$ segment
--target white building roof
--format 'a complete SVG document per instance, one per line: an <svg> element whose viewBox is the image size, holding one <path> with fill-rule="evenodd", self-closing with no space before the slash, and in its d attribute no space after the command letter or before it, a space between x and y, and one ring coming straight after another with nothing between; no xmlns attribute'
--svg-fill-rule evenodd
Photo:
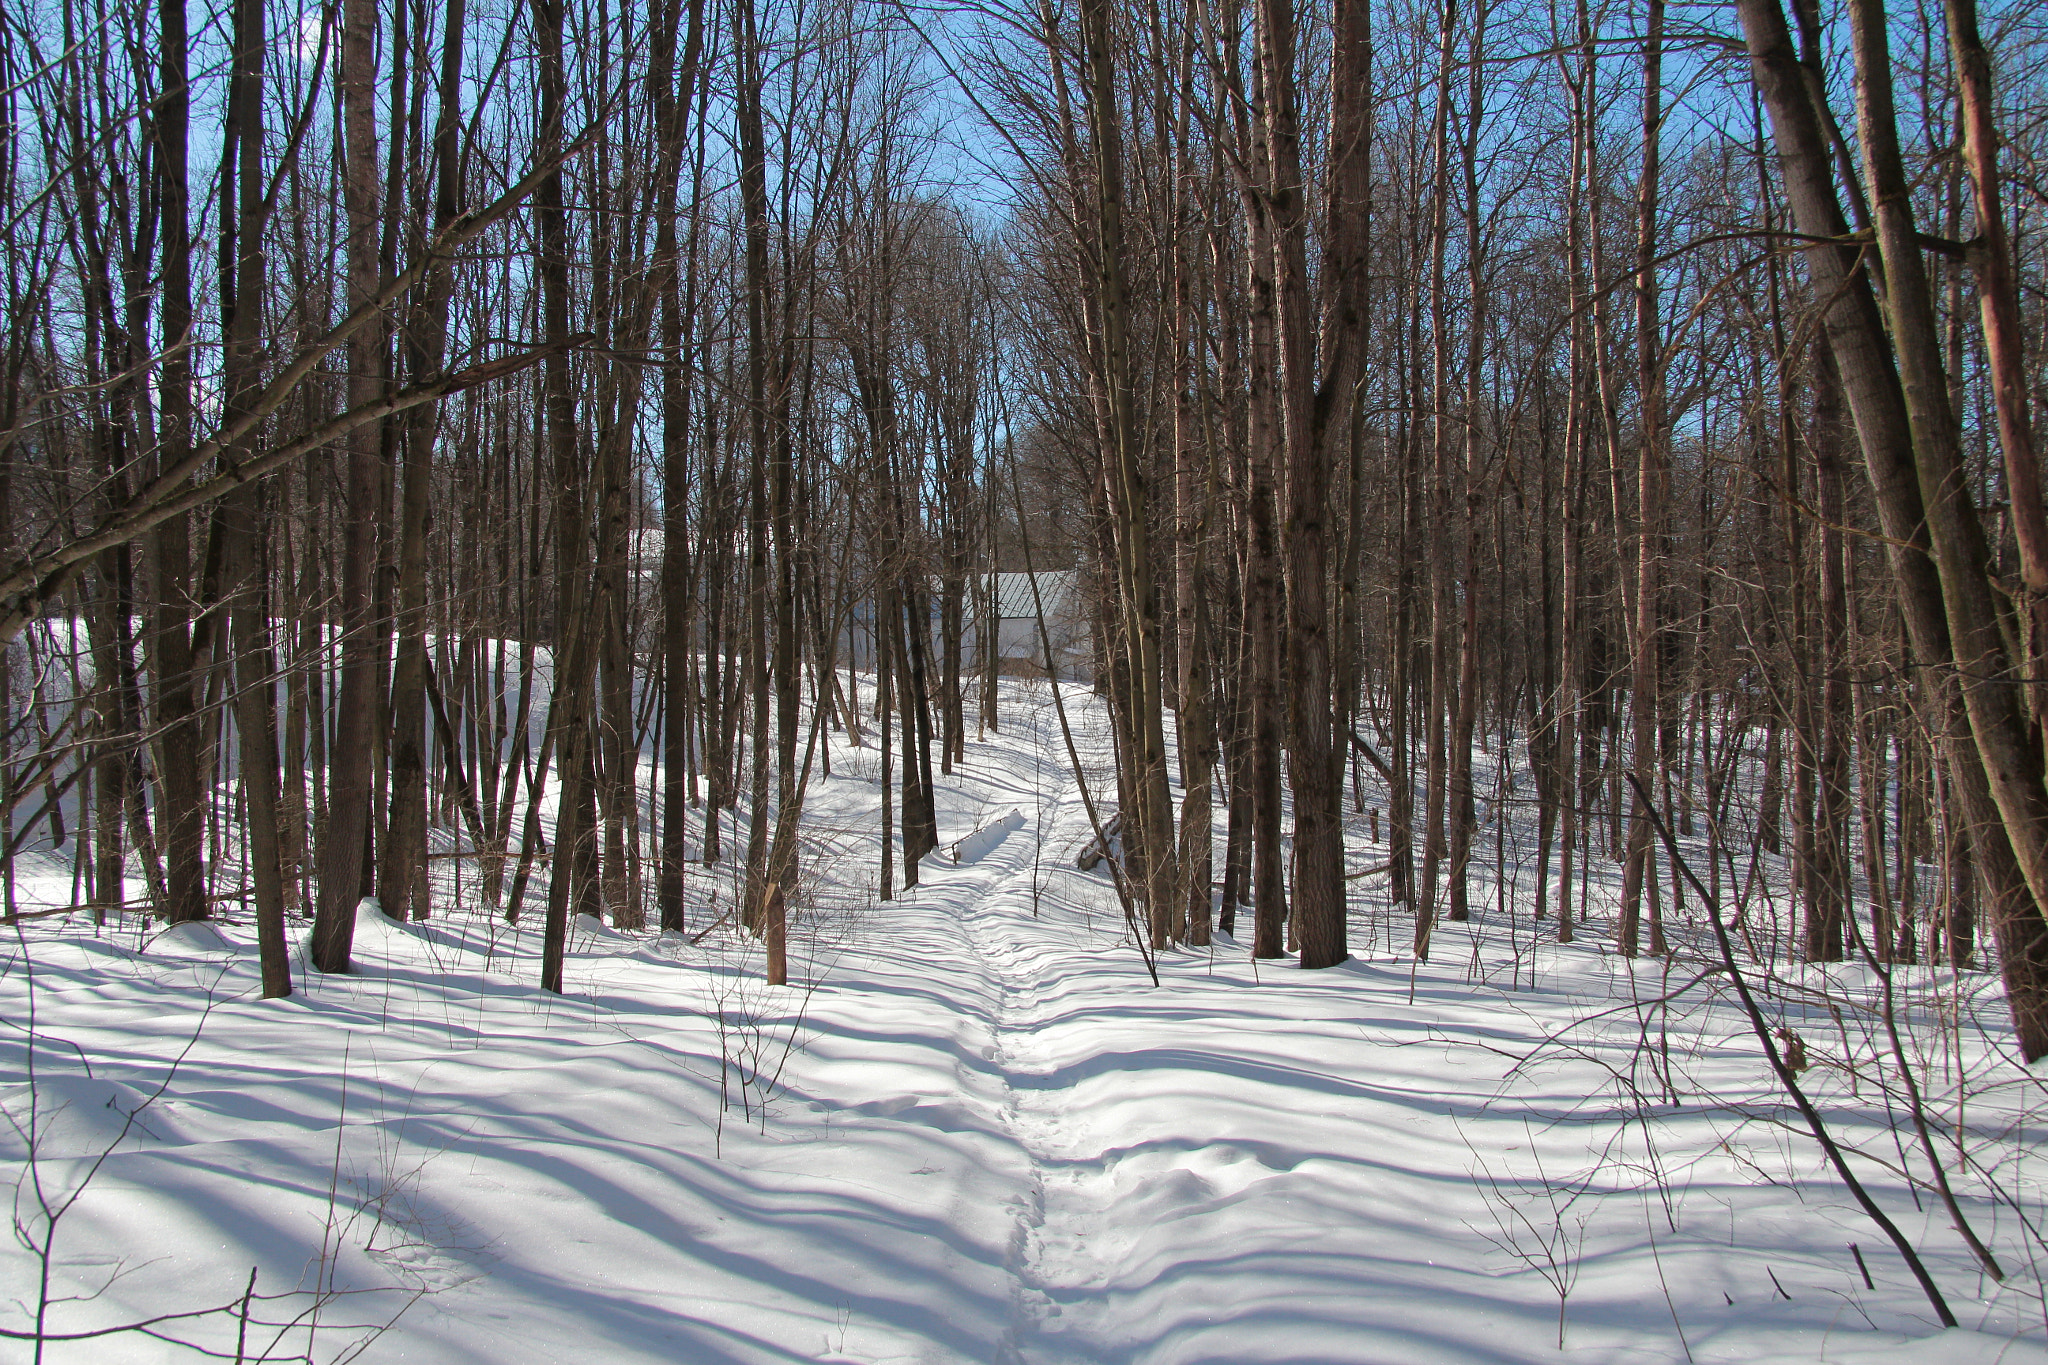
<svg viewBox="0 0 2048 1365"><path fill-rule="evenodd" d="M1035 619L1038 613L1038 602L1034 600L1032 578L1037 579L1037 599L1042 600L1044 613L1048 619L1078 618L1082 613L1078 577L1075 570L1042 570L1033 575L1020 572L992 574L997 616L1003 619Z"/></svg>

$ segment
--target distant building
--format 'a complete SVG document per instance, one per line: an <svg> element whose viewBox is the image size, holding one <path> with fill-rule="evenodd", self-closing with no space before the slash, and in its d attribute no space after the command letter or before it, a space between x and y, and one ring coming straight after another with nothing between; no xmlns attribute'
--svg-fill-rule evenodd
<svg viewBox="0 0 2048 1365"><path fill-rule="evenodd" d="M996 617L996 651L998 671L1016 674L1042 674L1047 668L1044 643L1049 638L1055 663L1062 677L1084 676L1092 670L1093 656L1089 619L1078 574L1075 570L1042 570L1035 574L998 572L989 576ZM1044 637L1040 632L1038 615L1043 606ZM978 648L969 657L981 657Z"/></svg>
<svg viewBox="0 0 2048 1365"><path fill-rule="evenodd" d="M1014 676L1045 676L1046 664L1038 617L1039 602L1043 603L1045 631L1062 679L1092 680L1095 665L1090 616L1079 573L1073 570L1049 570L1036 573L1037 591L1034 596L1032 575L1019 572L988 574L966 583L961 606L960 668L967 677L978 674L988 658L982 634L984 603L992 603L996 620L995 651L997 673ZM870 597L854 602L840 641L839 664L869 671L875 667L875 601ZM930 646L935 653L943 648L939 580L929 579L924 598L930 621Z"/></svg>

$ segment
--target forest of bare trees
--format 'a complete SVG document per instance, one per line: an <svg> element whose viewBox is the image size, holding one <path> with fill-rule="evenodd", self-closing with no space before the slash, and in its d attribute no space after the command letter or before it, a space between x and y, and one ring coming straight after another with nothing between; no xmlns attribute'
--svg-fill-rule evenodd
<svg viewBox="0 0 2048 1365"><path fill-rule="evenodd" d="M772 981L802 872L798 835L826 729L879 749L885 826L874 873L886 901L939 843L932 786L1002 714L994 684L992 573L1078 569L1116 738L1117 894L1154 951L1226 934L1311 969L1346 960L1348 904L1399 906L1423 960L1439 922L1501 913L1652 956L1701 899L1638 807L1690 842L1706 896L1734 908L1782 874L1796 915L1738 926L1760 958L1937 962L2002 973L2019 1049L2048 1055L2048 521L2032 427L2048 302L2048 68L2037 6L1600 3L1210 0L922 6L895 0L237 0L217 11L112 0L36 0L1 10L0 564L7 915L23 847L68 856L77 904L188 921L246 904L261 930L266 992L292 991L294 923L311 919L313 969L346 972L360 897L405 920L436 914L427 870L452 857L483 905L547 925L542 984L557 991L572 917L683 930L700 866L737 863ZM1507 819L1536 829L1534 898L1478 876ZM1390 793L1356 848L1365 774Z"/></svg>

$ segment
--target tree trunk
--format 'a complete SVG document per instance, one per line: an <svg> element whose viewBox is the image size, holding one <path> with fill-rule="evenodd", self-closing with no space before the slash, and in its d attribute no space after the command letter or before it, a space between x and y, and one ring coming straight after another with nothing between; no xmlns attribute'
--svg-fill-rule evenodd
<svg viewBox="0 0 2048 1365"><path fill-rule="evenodd" d="M1842 218L1820 119L1776 0L1738 0L1755 82L1772 119L1795 223L1812 240L1804 253L1870 474L1915 655L1933 671L1951 664L1970 729L1953 769L1958 793L1968 807L1980 772L2001 819L1995 825L1971 820L1978 862L1995 893L2005 857L2017 865L2033 904L2008 899L1993 907L1998 930L2014 936L2006 955L2008 995L2023 1050L2030 1058L2048 1053L2048 934L2039 909L2048 888L2048 798L2042 793L2040 761L2012 687L1985 571L1988 555L1963 476L1957 429L1950 414L1916 234L1912 228L1890 105L1891 82L1881 13L1871 0L1852 4L1859 72L1859 129L1872 184L1892 327L1889 334ZM1973 748L1977 769L1961 756Z"/></svg>
<svg viewBox="0 0 2048 1365"><path fill-rule="evenodd" d="M1957 87L1962 156L1973 194L1978 238L1970 258L1976 269L1981 323L2024 590L2026 693L2036 732L2048 731L2048 597L2048 520L2029 410L2029 385L2014 255L2005 220L1997 160L1998 136L1990 58L1979 32L1975 0L1945 0L1944 6Z"/></svg>
<svg viewBox="0 0 2048 1365"><path fill-rule="evenodd" d="M339 599L342 669L329 762L328 812L313 940L313 964L324 973L349 970L357 902L369 862L364 855L371 832L373 733L377 717L379 650L373 626L377 531L382 515L382 423L368 423L350 433L343 510L343 562ZM376 296L380 284L375 80L377 0L343 0L339 81L345 142L343 186L347 214L346 297L352 311ZM350 407L375 401L384 387L385 354L381 329L374 324L355 333L348 344Z"/></svg>
<svg viewBox="0 0 2048 1365"><path fill-rule="evenodd" d="M159 527L153 540L157 604L151 629L161 849L165 868L163 918L173 923L208 918L203 857L205 790L202 784L190 615L191 573L188 520L177 516ZM158 306L163 359L159 382L159 470L176 466L193 444L191 253L188 162L189 103L186 11L182 0L163 0L160 6L160 93L155 108L162 274Z"/></svg>
<svg viewBox="0 0 2048 1365"><path fill-rule="evenodd" d="M1330 967L1348 958L1343 882L1342 761L1348 746L1337 745L1327 590L1328 552L1328 484L1332 467L1331 446L1313 424L1317 378L1306 252L1307 217L1302 188L1299 121L1296 108L1294 11L1289 0L1260 0L1258 15L1270 186L1266 194L1274 230L1279 445L1286 463L1286 658L1288 674L1288 751L1295 820L1295 920L1302 968Z"/></svg>
<svg viewBox="0 0 2048 1365"><path fill-rule="evenodd" d="M411 414L405 435L398 540L395 659L391 689L390 810L385 855L379 865L379 899L387 915L400 920L428 917L426 777L426 610L427 531L440 405L426 403ZM431 220L436 238L453 225L460 208L458 162L465 0L449 0L442 51L439 110L432 145L436 179ZM445 260L430 267L405 337L410 372L414 380L440 372L445 361L452 269Z"/></svg>
<svg viewBox="0 0 2048 1365"><path fill-rule="evenodd" d="M686 366L694 345L697 285L696 214L700 183L693 176L690 260L685 290L676 225L676 202L703 39L703 0L664 0L656 26L650 80L653 85L659 148L654 271L661 304L660 345L666 361L661 380L662 452L662 600L665 724L662 757L662 821L656 892L660 929L679 933L686 927L684 875L689 804L691 654L695 604L690 568L693 545L689 520L690 467L688 462L692 377ZM674 70L676 14L687 7L688 23L679 75Z"/></svg>
<svg viewBox="0 0 2048 1365"><path fill-rule="evenodd" d="M1633 746L1631 766L1642 792L1660 793L1659 722L1662 699L1662 563L1667 551L1668 458L1657 261L1662 91L1663 0L1650 0L1643 69L1642 166L1639 184L1635 290L1639 396L1641 403L1637 491L1630 711ZM1618 950L1627 957L1637 954L1642 905L1646 889L1656 906L1653 832L1647 819L1631 820L1616 938ZM1650 950L1659 956L1664 952L1661 923L1653 913Z"/></svg>

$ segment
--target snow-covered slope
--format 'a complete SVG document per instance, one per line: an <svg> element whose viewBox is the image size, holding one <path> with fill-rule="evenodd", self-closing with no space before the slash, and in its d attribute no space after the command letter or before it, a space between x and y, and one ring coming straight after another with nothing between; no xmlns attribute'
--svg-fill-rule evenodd
<svg viewBox="0 0 2048 1365"><path fill-rule="evenodd" d="M45 921L27 925L5 979L1 1153L25 1227L42 1227L32 1175L57 1199L112 1148L55 1236L54 1294L99 1296L51 1309L47 1331L67 1333L237 1301L257 1268L255 1319L294 1320L276 1350L374 1362L1521 1362L1582 1361L2042 1362L2040 1304L1982 1279L1945 1221L1874 1164L1865 1173L1925 1253L1965 1326L1942 1335L1904 1267L1781 1118L1755 1045L1726 1005L1606 1011L1666 989L1661 963L1628 969L1591 946L1531 948L1527 926L1444 926L1430 965L1379 954L1318 974L1251 960L1233 943L1162 955L1153 989L1103 879L1070 863L1088 827L1039 695L1017 691L1004 723L943 786L946 842L1015 810L1023 818L958 865L931 858L918 890L877 902L873 752L841 748L813 806L809 908L793 933L793 987L764 987L751 940L717 924L700 941L582 928L561 998L536 990L538 932L452 905L423 927L364 917L355 976L309 977L290 1001L257 1001L252 930L236 923L138 946L132 932ZM201 1358L133 1333L48 1346L51 1361L114 1362ZM242 1323L231 1312L153 1328L233 1356ZM711 926L732 895L725 871L692 872L695 926ZM35 1306L37 1259L16 1247L0 1263L8 1298ZM2022 1262L2018 1231L1980 1199L1969 1209ZM1851 1137L1877 1133L1842 1082L1838 1112ZM1360 901L1361 945L1388 913ZM248 1359L275 1338L250 1327Z"/></svg>

